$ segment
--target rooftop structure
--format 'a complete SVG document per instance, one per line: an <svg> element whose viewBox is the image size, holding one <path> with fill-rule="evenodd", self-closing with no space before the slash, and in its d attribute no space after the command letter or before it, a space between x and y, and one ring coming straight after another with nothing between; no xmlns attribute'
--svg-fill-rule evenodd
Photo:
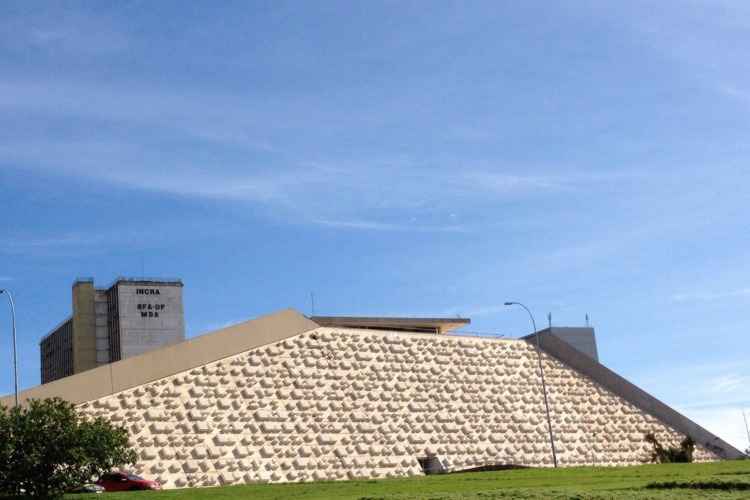
<svg viewBox="0 0 750 500"><path fill-rule="evenodd" d="M590 327L558 327L554 326L549 328L541 330L539 334L549 333L562 340L573 347L580 352L588 356L594 360L599 362L599 357L594 328ZM533 340L534 333L523 338Z"/></svg>
<svg viewBox="0 0 750 500"><path fill-rule="evenodd" d="M452 331L470 324L470 318L423 318L413 317L409 318L401 317L363 317L341 316L313 316L309 319L321 326L355 328L364 329L443 334Z"/></svg>

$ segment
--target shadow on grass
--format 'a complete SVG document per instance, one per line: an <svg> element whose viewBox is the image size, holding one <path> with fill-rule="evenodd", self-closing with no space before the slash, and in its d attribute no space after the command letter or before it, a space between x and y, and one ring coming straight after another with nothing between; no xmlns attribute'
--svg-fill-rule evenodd
<svg viewBox="0 0 750 500"><path fill-rule="evenodd" d="M668 490L673 489L685 489L708 490L737 491L750 491L750 483L743 482L721 481L693 482L677 482L673 481L669 482L650 483L644 488L649 489L664 489Z"/></svg>

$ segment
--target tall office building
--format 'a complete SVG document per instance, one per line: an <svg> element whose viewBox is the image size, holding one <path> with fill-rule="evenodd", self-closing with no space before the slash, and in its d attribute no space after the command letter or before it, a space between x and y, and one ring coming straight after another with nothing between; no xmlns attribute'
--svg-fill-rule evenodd
<svg viewBox="0 0 750 500"><path fill-rule="evenodd" d="M77 279L72 288L73 313L41 340L40 345L42 384L112 362L138 355L153 349L184 341L184 314L182 298L182 282L178 280L162 280L119 278L108 288L95 288L93 279Z"/></svg>

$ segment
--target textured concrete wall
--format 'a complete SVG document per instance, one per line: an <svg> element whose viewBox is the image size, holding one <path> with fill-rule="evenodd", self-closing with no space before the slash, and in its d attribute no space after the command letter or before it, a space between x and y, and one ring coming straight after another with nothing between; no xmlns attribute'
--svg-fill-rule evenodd
<svg viewBox="0 0 750 500"><path fill-rule="evenodd" d="M168 488L266 481L274 482L421 475L417 458L434 454L448 471L488 464L552 465L535 351L526 341L516 341L326 328L320 328L83 404L81 408L86 414L103 416L127 427L140 454L136 471L158 481ZM653 431L665 443L677 443L683 436L550 356L544 355L545 372L550 388L551 413L561 466L590 464L612 465L641 463L650 451L642 436ZM699 448L698 460L716 459L715 455Z"/></svg>

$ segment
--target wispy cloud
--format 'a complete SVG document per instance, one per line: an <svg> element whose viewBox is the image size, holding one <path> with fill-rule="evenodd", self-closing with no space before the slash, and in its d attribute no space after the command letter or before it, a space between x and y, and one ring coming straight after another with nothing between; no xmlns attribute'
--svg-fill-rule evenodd
<svg viewBox="0 0 750 500"><path fill-rule="evenodd" d="M0 276L0 282L6 282L11 281L14 279L8 276Z"/></svg>
<svg viewBox="0 0 750 500"><path fill-rule="evenodd" d="M730 399L722 400L715 400L697 401L692 403L679 405L681 408L698 410L703 409L733 409L750 408L750 399L744 398L735 399L734 397Z"/></svg>
<svg viewBox="0 0 750 500"><path fill-rule="evenodd" d="M718 84L717 88L719 92L727 97L731 98L740 102L746 105L750 105L750 92L739 88L734 85L724 84Z"/></svg>
<svg viewBox="0 0 750 500"><path fill-rule="evenodd" d="M744 425L742 411L742 407L737 406L719 407L705 407L701 408L681 406L676 409L726 441L740 450L746 450L750 445Z"/></svg>
<svg viewBox="0 0 750 500"><path fill-rule="evenodd" d="M737 391L738 389L750 387L750 377L738 374L726 374L714 378L708 381L708 385L713 388L714 391L724 393Z"/></svg>
<svg viewBox="0 0 750 500"><path fill-rule="evenodd" d="M35 9L31 15L18 17L6 16L0 22L0 37L5 47L12 50L27 51L31 49L72 56L110 55L114 52L118 52L128 47L128 37L105 17L71 8L66 8L56 12L53 7L52 9Z"/></svg>
<svg viewBox="0 0 750 500"><path fill-rule="evenodd" d="M742 418L742 408L750 408L750 395L747 390L750 385L750 373L747 362L740 357L733 359L722 359L704 363L678 364L672 366L669 377L664 377L663 368L654 367L641 373L645 378L641 380L641 386L661 399L671 404L679 411L741 450L748 446ZM674 380L691 380L690 391L684 391L674 384Z"/></svg>
<svg viewBox="0 0 750 500"><path fill-rule="evenodd" d="M25 238L21 237L4 239L0 244L0 251L7 253L31 253L39 251L45 251L53 249L58 250L66 248L77 248L95 245L102 238L97 236L72 233L65 234L40 238L36 237Z"/></svg>
<svg viewBox="0 0 750 500"><path fill-rule="evenodd" d="M503 312L507 312L508 307L501 304L496 305L489 305L458 307L452 307L443 311L443 315L449 316L458 315L465 317L477 317L493 315Z"/></svg>
<svg viewBox="0 0 750 500"><path fill-rule="evenodd" d="M381 222L364 220L334 220L316 219L311 222L319 225L337 228L361 230L386 231L402 231L425 232L454 232L458 233L469 231L465 227L450 225L438 226L417 224L415 220L410 224L398 224Z"/></svg>
<svg viewBox="0 0 750 500"><path fill-rule="evenodd" d="M472 186L477 191L483 191L502 194L557 191L571 189L575 187L575 179L565 177L558 175L549 175L545 176L537 175L518 175L503 173L483 171L469 171L463 175L463 181Z"/></svg>
<svg viewBox="0 0 750 500"><path fill-rule="evenodd" d="M731 298L746 297L750 297L750 288L741 288L737 289L720 291L707 291L685 292L673 294L670 299L674 302L711 302Z"/></svg>
<svg viewBox="0 0 750 500"><path fill-rule="evenodd" d="M43 257L60 257L90 255L109 252L113 245L127 245L133 248L137 248L159 240L158 235L141 230L133 231L124 229L119 231L107 231L69 232L36 236L17 235L0 241L0 253ZM158 234L159 238L163 236L163 232Z"/></svg>
<svg viewBox="0 0 750 500"><path fill-rule="evenodd" d="M220 164L176 153L165 166L163 151L140 142L127 142L107 138L98 140L61 140L29 141L24 139L8 140L0 144L0 161L47 176L78 177L109 185L186 197L209 198L232 202L252 202L296 223L307 223L352 230L439 232L464 232L469 230L468 221L456 215L457 209L472 208L473 220L481 219L481 206L490 207L502 200L534 199L538 197L591 189L611 180L605 175L593 174L551 175L513 173L514 168L503 165L456 169L446 165L424 164L399 158L391 159L309 160L302 152L294 155L270 153L262 159L235 159Z"/></svg>

